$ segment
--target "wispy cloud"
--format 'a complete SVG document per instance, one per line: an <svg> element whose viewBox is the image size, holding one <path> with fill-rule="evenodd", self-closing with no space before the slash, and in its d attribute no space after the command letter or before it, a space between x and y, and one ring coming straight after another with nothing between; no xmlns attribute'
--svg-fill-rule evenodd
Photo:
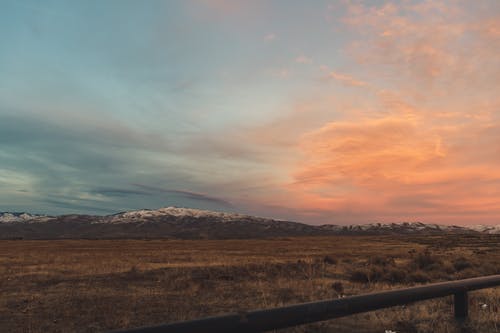
<svg viewBox="0 0 500 333"><path fill-rule="evenodd" d="M83 203L80 201L70 201L63 199L54 199L46 198L39 201L46 203L64 210L68 213L83 212L92 212L102 214L106 214L115 213L112 209L107 208L103 208L99 206L95 205L91 205Z"/></svg>
<svg viewBox="0 0 500 333"><path fill-rule="evenodd" d="M152 193L148 191L142 191L130 189L114 188L97 188L92 190L92 193L100 194L106 196L126 197L131 196L144 195L150 196Z"/></svg>
<svg viewBox="0 0 500 333"><path fill-rule="evenodd" d="M360 87L367 86L367 83L363 81L358 80L348 75L339 73L334 71L332 71L328 74L328 78L336 80L343 84L350 86L355 86Z"/></svg>
<svg viewBox="0 0 500 333"><path fill-rule="evenodd" d="M173 189L167 189L154 186L147 185L135 183L131 185L147 190L151 193L155 193L156 192L172 194L184 197L185 198L195 200L202 201L219 204L220 205L229 207L232 206L230 202L220 198L200 193L189 191Z"/></svg>

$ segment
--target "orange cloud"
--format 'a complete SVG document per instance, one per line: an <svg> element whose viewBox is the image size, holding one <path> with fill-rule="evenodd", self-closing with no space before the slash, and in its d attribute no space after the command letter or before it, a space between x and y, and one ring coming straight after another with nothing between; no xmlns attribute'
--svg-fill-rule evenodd
<svg viewBox="0 0 500 333"><path fill-rule="evenodd" d="M493 222L495 217L500 217L500 147L500 124L485 124L471 123L452 126L444 126L434 123L433 119L409 117L405 113L370 119L356 119L330 122L319 128L302 135L299 145L303 158L296 166L293 176L293 181L287 188L295 197L303 209L315 210L335 220L346 219L355 222L366 221L366 217L388 221L400 221L405 218L422 219L429 222L456 223L467 221L474 215L484 223Z"/></svg>
<svg viewBox="0 0 500 333"><path fill-rule="evenodd" d="M336 96L317 101L314 107L321 108L326 116L314 127L294 123L292 133L296 134L296 162L289 170L290 182L283 185L283 193L269 198L276 205L285 203L307 219L333 223L416 220L441 223L498 223L500 218L500 98L497 93L500 80L500 44L498 37L498 12L472 8L466 8L464 4L426 1L416 4L405 2L398 4L389 3L379 6L349 5L344 21L349 31L357 36L347 46L347 52L357 61L348 67L368 78L370 89L358 90L355 94L342 96L343 102L331 102ZM348 86L369 86L364 82L321 65L320 69L330 78ZM309 115L320 119L317 111Z"/></svg>
<svg viewBox="0 0 500 333"><path fill-rule="evenodd" d="M259 126L234 128L228 135L232 140L220 136L218 143L206 146L208 140L195 144L200 149L212 152L216 150L245 155L258 155L259 166L268 166L266 184L259 192L245 194L245 202L280 214L310 221L338 223L359 223L377 221L421 220L425 222L450 223L498 223L500 215L500 66L499 11L460 2L424 1L382 4L378 6L349 3L343 22L350 39L344 50L349 59L337 71L326 65L318 66L324 78L341 84L318 88L304 104L291 100L288 112ZM307 63L308 57L297 57L296 62ZM341 85L367 88L363 89L342 89ZM360 72L363 80L357 79Z"/></svg>
<svg viewBox="0 0 500 333"><path fill-rule="evenodd" d="M421 168L442 158L445 154L440 137L427 133L420 133L417 129L417 124L411 119L389 117L372 120L362 120L354 122L332 122L315 131L305 134L300 145L306 157L305 163L294 176L297 183L309 186L321 186L336 190L335 183L340 180L348 180L352 186L377 186L382 182L406 182L416 172Z"/></svg>

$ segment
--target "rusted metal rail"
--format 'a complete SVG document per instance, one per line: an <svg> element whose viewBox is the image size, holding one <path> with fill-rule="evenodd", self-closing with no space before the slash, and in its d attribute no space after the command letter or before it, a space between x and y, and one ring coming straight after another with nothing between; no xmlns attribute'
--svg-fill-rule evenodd
<svg viewBox="0 0 500 333"><path fill-rule="evenodd" d="M373 293L317 302L312 302L276 308L260 310L236 314L232 314L167 324L151 327L138 328L114 332L129 333L169 333L234 332L261 332L332 319L409 303L452 295L454 296L454 309L455 317L459 319L467 317L468 313L468 292L475 290L493 287L500 285L500 275L488 276L426 285L396 290Z"/></svg>

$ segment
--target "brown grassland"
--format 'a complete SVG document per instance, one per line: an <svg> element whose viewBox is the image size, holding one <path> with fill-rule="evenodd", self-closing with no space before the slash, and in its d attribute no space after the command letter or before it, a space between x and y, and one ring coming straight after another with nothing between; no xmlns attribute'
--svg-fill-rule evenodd
<svg viewBox="0 0 500 333"><path fill-rule="evenodd" d="M256 309L406 287L412 285L500 273L500 236L488 235L426 236L347 236L288 238L265 240L118 240L0 241L0 332L103 332L114 329L150 325L212 315ZM453 320L451 296L283 330L289 332L383 332L390 330L399 332L500 332L500 287L471 292L470 297L470 317L462 324Z"/></svg>

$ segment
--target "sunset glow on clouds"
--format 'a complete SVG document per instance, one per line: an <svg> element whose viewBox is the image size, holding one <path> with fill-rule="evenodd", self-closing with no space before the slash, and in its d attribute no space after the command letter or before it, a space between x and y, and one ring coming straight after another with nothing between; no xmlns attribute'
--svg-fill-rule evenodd
<svg viewBox="0 0 500 333"><path fill-rule="evenodd" d="M0 16L0 33L6 49L0 55L0 209L52 213L80 212L97 213L172 205L234 211L314 223L346 223L416 221L452 224L499 223L500 214L500 4L496 1L365 1L288 2L290 1L149 1L147 6L132 1L37 4L8 1Z"/></svg>

